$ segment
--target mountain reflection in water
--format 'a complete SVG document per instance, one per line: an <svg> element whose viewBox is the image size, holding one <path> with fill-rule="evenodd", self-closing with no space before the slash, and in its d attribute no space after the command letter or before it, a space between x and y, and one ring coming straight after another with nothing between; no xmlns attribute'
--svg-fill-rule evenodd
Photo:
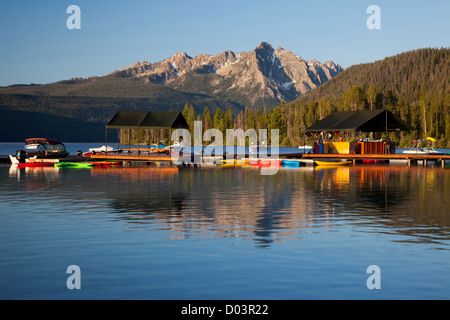
<svg viewBox="0 0 450 320"><path fill-rule="evenodd" d="M108 212L116 219L125 221L133 228L145 228L169 231L169 237L177 239L195 237L239 237L253 240L259 248L268 246L275 241L284 241L294 238L302 238L302 234L332 229L344 222L356 226L363 227L365 231L406 235L408 242L440 242L450 238L450 219L446 211L450 204L448 197L450 185L450 176L448 172L430 168L393 166L356 166L352 167L282 169L274 176L259 175L259 169L249 167L239 168L196 168L156 167L93 169L90 174L94 179L104 181L104 191L108 200Z"/></svg>
<svg viewBox="0 0 450 320"><path fill-rule="evenodd" d="M170 166L153 166L96 168L85 170L46 168L9 169L9 177L22 181L20 185L9 187L35 191L51 196L51 202L76 201L79 208L92 208L107 215L109 219L126 222L129 229L165 230L170 239L225 237L235 237L254 241L257 247L266 247L275 242L303 238L305 234L332 230L342 225L353 226L361 231L408 236L400 241L435 243L446 250L450 234L450 219L447 213L450 203L450 170L434 168L379 165L361 165L350 167L320 168L307 167L291 169L280 168L277 174L270 176L261 175L258 168L249 167L223 168L217 167L181 168Z"/></svg>

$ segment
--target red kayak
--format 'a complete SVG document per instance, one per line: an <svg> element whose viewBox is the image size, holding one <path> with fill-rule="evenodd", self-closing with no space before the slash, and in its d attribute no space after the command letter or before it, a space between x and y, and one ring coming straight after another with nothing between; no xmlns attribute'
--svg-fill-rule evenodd
<svg viewBox="0 0 450 320"><path fill-rule="evenodd" d="M17 167L53 167L54 165L54 163L52 162L29 162L27 163L16 163Z"/></svg>
<svg viewBox="0 0 450 320"><path fill-rule="evenodd" d="M120 160L119 162L93 162L93 165L96 167L107 167L116 166L121 164Z"/></svg>
<svg viewBox="0 0 450 320"><path fill-rule="evenodd" d="M280 160L262 160L254 161L254 160L250 162L251 165L261 167L278 167L282 165L282 161Z"/></svg>

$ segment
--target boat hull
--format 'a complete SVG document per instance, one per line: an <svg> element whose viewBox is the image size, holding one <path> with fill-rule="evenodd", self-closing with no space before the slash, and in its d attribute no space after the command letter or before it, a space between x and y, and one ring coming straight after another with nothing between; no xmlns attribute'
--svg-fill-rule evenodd
<svg viewBox="0 0 450 320"><path fill-rule="evenodd" d="M406 150L408 151L403 151L403 154L416 155L442 155L445 154L437 151L424 151Z"/></svg>

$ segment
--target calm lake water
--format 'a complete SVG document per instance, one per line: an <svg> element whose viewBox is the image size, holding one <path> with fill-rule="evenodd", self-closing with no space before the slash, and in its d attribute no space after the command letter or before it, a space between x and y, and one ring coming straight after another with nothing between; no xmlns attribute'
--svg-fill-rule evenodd
<svg viewBox="0 0 450 320"><path fill-rule="evenodd" d="M0 164L0 299L290 299L450 299L450 169L432 165L408 167L404 165L361 164L351 167L319 169L314 167L282 168L274 175L261 175L258 168L248 167L223 168L215 167L179 168L171 166L155 166L81 169L65 168L39 168L19 169ZM69 290L66 283L69 275L66 271L70 265L78 265L81 271L81 290ZM378 265L380 289L368 289L366 282L371 275L366 269L372 265ZM0 144L0 154L14 153L20 145ZM86 151L90 145L68 145L69 149Z"/></svg>

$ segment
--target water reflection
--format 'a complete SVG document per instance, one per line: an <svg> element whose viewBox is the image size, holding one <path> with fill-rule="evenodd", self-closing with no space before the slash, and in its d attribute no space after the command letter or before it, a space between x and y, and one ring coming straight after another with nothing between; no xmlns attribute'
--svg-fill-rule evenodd
<svg viewBox="0 0 450 320"><path fill-rule="evenodd" d="M357 166L341 168L282 170L275 176L261 176L256 168L192 168L180 169L171 167L165 168L125 168L95 169L91 171L92 177L103 181L110 208L116 219L124 220L133 227L167 230L170 238L178 239L193 237L236 237L254 241L258 247L268 247L272 242L303 238L307 233L329 231L344 223L358 226L361 232L371 232L406 235L410 237L401 241L441 243L445 246L450 234L450 222L446 210L450 204L446 195L449 191L449 173L440 169L379 166Z"/></svg>
<svg viewBox="0 0 450 320"><path fill-rule="evenodd" d="M64 214L82 214L87 218L100 213L107 219L124 222L127 230L162 230L164 237L174 239L197 238L206 239L218 237L253 241L257 247L269 247L275 242L306 238L310 234L340 230L343 226L352 228L353 232L372 233L387 235L390 241L403 241L411 243L429 243L440 249L448 249L450 234L450 218L447 212L450 205L450 170L436 168L377 165L361 165L352 167L280 169L276 175L268 176L260 175L258 168L248 167L224 168L184 168L156 166L80 169L35 168L9 169L9 179L17 183L3 184L2 189L6 202L8 193L41 200L45 195L49 210L60 210L59 203L65 203ZM25 196L23 190L30 191Z"/></svg>
<svg viewBox="0 0 450 320"><path fill-rule="evenodd" d="M443 246L438 248L448 248L448 241L450 237L450 218L447 213L450 202L448 196L450 189L450 171L437 168L394 166L358 166L346 168L334 168L329 171L316 170L317 178L314 192L319 196L324 196L334 204L342 209L336 212L345 216L347 221L351 221L354 225L366 227L364 231L408 236L398 241L425 243L435 243Z"/></svg>

